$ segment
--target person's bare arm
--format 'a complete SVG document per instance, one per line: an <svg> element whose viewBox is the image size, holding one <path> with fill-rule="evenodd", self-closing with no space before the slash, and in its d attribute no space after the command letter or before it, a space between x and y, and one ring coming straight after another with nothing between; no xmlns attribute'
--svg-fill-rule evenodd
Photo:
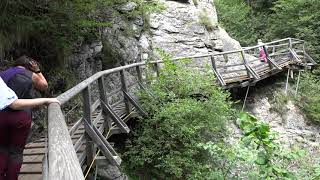
<svg viewBox="0 0 320 180"><path fill-rule="evenodd" d="M34 88L40 91L42 91L42 92L47 90L48 88L48 84L45 78L42 74L41 72L39 73L33 73L32 78L32 80Z"/></svg>
<svg viewBox="0 0 320 180"><path fill-rule="evenodd" d="M9 107L16 110L21 110L27 108L31 108L43 105L46 105L52 103L61 103L55 98L37 98L35 99L18 99L13 102Z"/></svg>
<svg viewBox="0 0 320 180"><path fill-rule="evenodd" d="M32 80L34 88L40 91L46 91L48 89L48 85L47 81L41 72L38 64L36 61L31 61L29 65L30 65L29 69L33 72L32 76Z"/></svg>

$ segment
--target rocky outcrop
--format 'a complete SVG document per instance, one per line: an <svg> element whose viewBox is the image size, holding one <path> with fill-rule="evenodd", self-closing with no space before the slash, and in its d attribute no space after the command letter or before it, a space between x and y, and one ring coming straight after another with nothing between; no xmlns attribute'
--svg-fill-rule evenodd
<svg viewBox="0 0 320 180"><path fill-rule="evenodd" d="M165 4L167 8L164 12L151 15L150 20L151 33L149 39L152 42L153 48L159 48L171 53L174 57L188 56L200 54L206 54L215 51L223 51L223 45L219 35L220 28L217 25L217 15L214 7L211 1L199 1L197 6L191 3L192 4L181 3L173 1L166 1L162 0L161 2ZM213 29L207 29L209 25Z"/></svg>
<svg viewBox="0 0 320 180"><path fill-rule="evenodd" d="M78 77L78 81L81 81L89 77L93 74L97 72L102 70L102 59L101 55L103 46L101 41L97 41L90 44L85 44L79 47L77 51L72 54L68 59L69 64L67 65L66 69L68 69L74 72L79 72Z"/></svg>
<svg viewBox="0 0 320 180"><path fill-rule="evenodd" d="M305 117L302 111L291 101L288 101L285 105L284 103L281 110L277 109L277 111L274 110L273 98L278 98L276 97L270 96L270 92L276 92L283 91L285 87L275 88L271 85L266 85L263 87L261 87L249 94L249 98L246 109L251 112L264 122L268 123L273 131L277 132L278 136L278 140L285 146L290 147L299 146L305 150L309 151L310 155L319 155L320 144L320 134L319 136L320 127L310 123Z"/></svg>

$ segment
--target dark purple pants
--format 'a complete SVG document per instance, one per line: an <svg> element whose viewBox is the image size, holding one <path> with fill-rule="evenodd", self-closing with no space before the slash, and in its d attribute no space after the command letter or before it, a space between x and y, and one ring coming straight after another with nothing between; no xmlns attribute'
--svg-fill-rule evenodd
<svg viewBox="0 0 320 180"><path fill-rule="evenodd" d="M32 120L31 116L29 113L22 111L15 112L0 112L0 180L17 180L19 174L23 159L23 152L30 129Z"/></svg>

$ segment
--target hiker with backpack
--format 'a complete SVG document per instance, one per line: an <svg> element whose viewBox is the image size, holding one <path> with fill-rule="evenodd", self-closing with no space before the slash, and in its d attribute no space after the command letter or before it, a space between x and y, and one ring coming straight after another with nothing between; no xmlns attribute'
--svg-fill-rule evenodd
<svg viewBox="0 0 320 180"><path fill-rule="evenodd" d="M23 160L23 152L26 141L31 128L32 116L31 111L33 106L41 104L46 100L37 99L39 100L33 99L33 89L41 91L46 91L48 87L47 81L41 72L38 63L30 57L22 56L16 60L15 67L12 67L4 71L0 72L0 76L7 86L12 89L19 99L30 99L31 100L22 100L24 106L21 106L21 100L20 101L20 108L18 100L18 106L14 106L16 97L12 96L9 100L11 100L13 104L0 111L0 180L17 180ZM46 102L56 102L56 100L50 100ZM23 110L14 110L18 108Z"/></svg>

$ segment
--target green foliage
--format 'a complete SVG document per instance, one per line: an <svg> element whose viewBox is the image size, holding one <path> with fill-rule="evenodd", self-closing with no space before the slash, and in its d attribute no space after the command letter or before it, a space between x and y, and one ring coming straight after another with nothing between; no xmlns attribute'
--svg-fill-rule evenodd
<svg viewBox="0 0 320 180"><path fill-rule="evenodd" d="M320 6L320 1L316 0L246 0L248 1L240 0L218 0L216 3L220 22L225 26L226 30L240 42L244 46L256 44L257 39L262 39L265 41L269 41L282 38L290 37L302 39L308 42L307 50L315 59L319 59L320 55L319 47L320 45L320 32L319 27L320 13L316 13Z"/></svg>
<svg viewBox="0 0 320 180"><path fill-rule="evenodd" d="M208 31L212 31L218 27L216 23L215 25L210 18L207 11L205 10L207 9L202 9L204 10L200 13L199 18L199 23L205 26L205 27Z"/></svg>
<svg viewBox="0 0 320 180"><path fill-rule="evenodd" d="M140 100L150 116L139 121L139 126L133 130L134 136L128 144L130 145L125 154L128 170L145 177L151 177L158 179L194 179L194 177L203 178L212 171L211 169L214 165L207 161L206 152L197 144L211 141L217 143L222 141L226 133L225 123L232 117L232 112L228 98L228 94L224 93L221 89L214 85L213 74L207 73L202 75L197 71L184 68L180 65L173 63L168 55L166 55L164 68L160 72L160 76L154 81L147 86L147 90L141 93Z"/></svg>
<svg viewBox="0 0 320 180"><path fill-rule="evenodd" d="M242 137L239 141L234 139L230 144L209 142L205 143L200 143L197 145L208 152L208 161L211 161L214 166L209 168L213 169L210 173L205 175L209 179L278 179L311 179L315 177L314 172L317 171L317 166L313 167L304 165L308 162L304 160L307 156L306 152L296 148L289 149L282 146L281 143L276 140L277 137L275 133L271 131L269 125L263 123L253 116L247 113L241 113L237 121L237 123L242 132ZM296 168L291 168L293 164Z"/></svg>
<svg viewBox="0 0 320 180"><path fill-rule="evenodd" d="M313 122L320 123L320 94L319 96L320 88L320 84L319 77L310 73L304 73L301 79L301 84L299 85L301 93L300 94L300 98L297 104L300 106L307 116L309 120Z"/></svg>
<svg viewBox="0 0 320 180"><path fill-rule="evenodd" d="M258 151L257 156L255 163L259 166L260 172L259 171L260 176L267 179L274 178L292 178L293 174L289 172L286 166L279 163L278 164L276 159L283 159L287 158L286 154L282 154L280 150L280 144L275 141L275 133L271 131L269 125L263 123L256 118L252 115L245 113L241 113L238 124L240 128L243 132L244 136L242 140L246 145Z"/></svg>
<svg viewBox="0 0 320 180"><path fill-rule="evenodd" d="M285 112L286 112L286 106L289 101L290 100L292 99L291 96L282 91L276 91L273 96L271 103L272 103L272 108L271 106L272 110L273 110L281 114Z"/></svg>
<svg viewBox="0 0 320 180"><path fill-rule="evenodd" d="M251 7L246 4L243 0L217 0L215 2L217 9L219 20L222 25L226 28L227 32L236 39L243 45L246 46L256 44L258 38L263 39L264 34L267 27L266 19L267 15L266 13L261 13L259 14L254 12Z"/></svg>
<svg viewBox="0 0 320 180"><path fill-rule="evenodd" d="M5 0L0 2L0 9L2 9L0 20L0 54L2 56L13 48L28 51L28 55L46 60L50 67L57 67L57 62L63 63L65 56L69 55L72 49L76 44L80 44L84 42L95 40L100 36L101 27L111 26L111 23L103 20L106 12L106 8L114 7L129 1L126 0L77 0L55 1L27 0ZM133 2L137 3L137 7L132 11L125 14L119 13L115 15L131 18L141 15L149 14L151 12L158 11L164 8L156 0L134 0Z"/></svg>
<svg viewBox="0 0 320 180"><path fill-rule="evenodd" d="M194 5L197 6L198 4L198 0L193 0Z"/></svg>
<svg viewBox="0 0 320 180"><path fill-rule="evenodd" d="M2 53L17 44L38 43L45 47L52 47L45 50L52 54L63 53L65 48L69 47L72 43L79 40L79 38L88 35L87 33L92 33L92 27L97 27L111 25L105 22L100 22L90 17L98 10L99 5L103 5L104 0L90 1L86 0L50 1L34 1L28 0L24 1L16 0L6 0L1 2L1 7L3 7L3 11L0 20L0 36L4 43L1 43L1 51Z"/></svg>

